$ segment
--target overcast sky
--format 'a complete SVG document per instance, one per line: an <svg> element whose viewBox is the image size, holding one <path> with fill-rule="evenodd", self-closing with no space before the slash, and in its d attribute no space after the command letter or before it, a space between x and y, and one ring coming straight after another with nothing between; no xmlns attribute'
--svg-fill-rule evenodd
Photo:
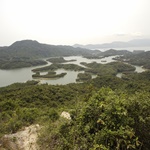
<svg viewBox="0 0 150 150"><path fill-rule="evenodd" d="M132 39L143 38L150 38L150 0L0 0L0 46L10 45L14 42L19 40L30 39L39 41L40 43L55 44L72 45L77 43L80 44L100 44L104 42L121 41L127 41Z"/></svg>

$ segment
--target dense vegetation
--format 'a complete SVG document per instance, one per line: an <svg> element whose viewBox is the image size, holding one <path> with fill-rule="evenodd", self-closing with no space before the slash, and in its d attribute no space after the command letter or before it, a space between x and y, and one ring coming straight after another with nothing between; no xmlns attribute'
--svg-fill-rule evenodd
<svg viewBox="0 0 150 150"><path fill-rule="evenodd" d="M37 121L44 122L47 120L55 119L55 115L58 116L59 111L57 112L58 108L63 108L69 105L75 104L76 97L78 97L78 95L79 89L78 91L75 85L75 87L71 85L69 86L53 86L45 84L43 85L39 85L34 81L30 81L26 83L16 83L9 86L8 87L0 88L0 134L2 135L6 133L13 133L23 126L27 126L28 125L36 122ZM54 112L54 117L53 115Z"/></svg>
<svg viewBox="0 0 150 150"><path fill-rule="evenodd" d="M92 79L92 75L88 73L79 73L76 80L78 82L82 82L83 81L84 82L89 80Z"/></svg>
<svg viewBox="0 0 150 150"><path fill-rule="evenodd" d="M86 103L83 103L71 112L72 116L72 120L60 125L57 122L57 126L55 123L55 127L57 127L57 131L53 132L49 132L41 139L41 143L43 142L47 142L45 147L45 143L41 145L45 149L80 149L85 150L89 149L94 150L100 149L101 150L126 150L141 149L148 150L150 145L149 144L149 134L150 129L149 124L150 126L150 121L149 117L150 113L148 109L150 108L150 94L146 92L141 92L134 95L128 95L122 92L120 93L115 92L108 88L102 88L102 89L89 98ZM49 129L48 131L52 130L54 125L49 125Z"/></svg>
<svg viewBox="0 0 150 150"><path fill-rule="evenodd" d="M92 63L86 64L88 63L83 62L80 64L87 66L85 67L89 67L85 69L85 72L87 72L95 74L100 76L107 75L115 75L120 72L134 71L135 69L135 67L131 66L131 65L119 62L113 62L106 64L102 64L94 62Z"/></svg>
<svg viewBox="0 0 150 150"><path fill-rule="evenodd" d="M0 68L3 69L13 69L25 67L37 66L42 65L46 65L47 63L46 61L42 60L37 60L25 58L12 58L14 59L6 60L2 60L1 58L0 63Z"/></svg>
<svg viewBox="0 0 150 150"><path fill-rule="evenodd" d="M109 56L120 55L127 55L132 54L132 52L125 50L117 50L111 49L100 53L100 55L105 57Z"/></svg>

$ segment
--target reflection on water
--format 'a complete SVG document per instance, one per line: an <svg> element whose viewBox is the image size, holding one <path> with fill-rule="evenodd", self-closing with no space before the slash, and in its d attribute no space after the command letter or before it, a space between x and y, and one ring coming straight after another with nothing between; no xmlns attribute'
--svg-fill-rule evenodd
<svg viewBox="0 0 150 150"><path fill-rule="evenodd" d="M31 70L35 68L38 68L39 66L37 67L31 67L19 69L5 70L0 70L0 87L6 86L12 84L12 83L21 82L26 82L28 80L33 80L32 77L33 72ZM68 73L63 77L58 79L40 79L41 83L56 84L66 84L76 82L77 77L78 73L83 73L83 71L77 72L79 71L70 71L62 69L59 69L55 72L58 74L62 73L63 72L64 72ZM95 61L95 62L104 64L115 61L115 60L112 59L117 56L111 56L100 59L90 59L84 58L80 56L72 56L68 57L64 57L64 59L68 60L75 59L77 60L73 62L67 62L66 64L70 63L71 64L76 64L82 66L80 63L83 62L90 63ZM136 70L137 72L141 72L145 70L141 67L136 66ZM44 72L40 74L47 74L47 72ZM48 65L43 65L46 66L52 64L50 63L46 64ZM92 78L97 77L93 75ZM41 65L40 67L42 67Z"/></svg>

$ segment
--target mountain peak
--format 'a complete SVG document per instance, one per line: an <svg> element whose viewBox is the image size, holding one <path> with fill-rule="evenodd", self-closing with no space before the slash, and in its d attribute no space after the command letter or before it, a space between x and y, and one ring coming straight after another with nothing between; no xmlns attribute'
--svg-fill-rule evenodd
<svg viewBox="0 0 150 150"><path fill-rule="evenodd" d="M22 41L17 41L12 44L11 47L25 46L30 45L40 44L38 41L34 40L20 40Z"/></svg>

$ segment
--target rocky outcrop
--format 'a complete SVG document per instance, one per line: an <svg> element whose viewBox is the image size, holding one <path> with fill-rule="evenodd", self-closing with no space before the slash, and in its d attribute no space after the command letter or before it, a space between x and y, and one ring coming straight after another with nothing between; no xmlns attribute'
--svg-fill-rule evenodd
<svg viewBox="0 0 150 150"><path fill-rule="evenodd" d="M25 129L16 133L12 134L4 135L6 136L2 137L1 141L0 142L0 150L39 150L39 148L37 144L38 134L38 130L39 132L40 127L37 123L36 125L32 125L28 127L25 127Z"/></svg>
<svg viewBox="0 0 150 150"><path fill-rule="evenodd" d="M65 111L63 111L60 116L69 120L71 120L71 117L69 113Z"/></svg>

